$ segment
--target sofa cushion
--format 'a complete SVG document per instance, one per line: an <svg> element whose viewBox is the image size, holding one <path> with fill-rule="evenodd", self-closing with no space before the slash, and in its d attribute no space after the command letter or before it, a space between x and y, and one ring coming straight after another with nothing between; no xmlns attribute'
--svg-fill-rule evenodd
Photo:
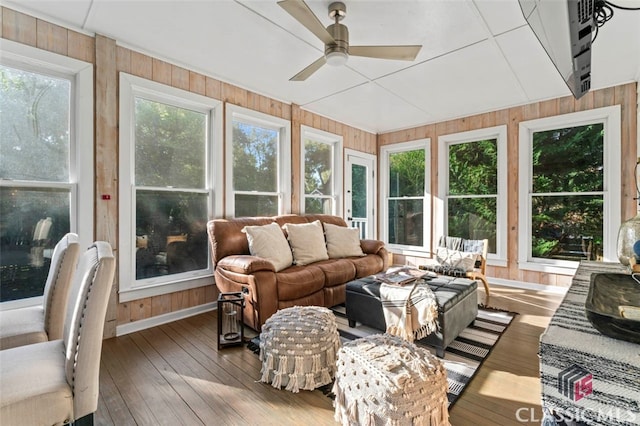
<svg viewBox="0 0 640 426"><path fill-rule="evenodd" d="M313 222L304 224L293 224L289 223L284 225L293 255L294 264L301 266L329 258L327 252L321 221L317 220Z"/></svg>
<svg viewBox="0 0 640 426"><path fill-rule="evenodd" d="M276 272L277 286L277 298L279 301L300 299L301 298L322 290L325 282L325 275L323 271L314 265L301 266L297 265L293 265L277 273Z"/></svg>
<svg viewBox="0 0 640 426"><path fill-rule="evenodd" d="M293 260L291 250L287 241L280 227L275 223L259 226L245 226L241 231L246 233L251 255L266 259L273 263L276 272L286 268L291 265Z"/></svg>
<svg viewBox="0 0 640 426"><path fill-rule="evenodd" d="M331 287L343 284L354 279L356 275L356 267L350 259L330 259L324 261L316 262L313 266L321 269L325 276L325 287Z"/></svg>
<svg viewBox="0 0 640 426"><path fill-rule="evenodd" d="M360 245L360 230L356 228L350 228L324 223L324 227L327 249L329 258L341 258L353 256L365 256Z"/></svg>
<svg viewBox="0 0 640 426"><path fill-rule="evenodd" d="M385 269L385 265L384 261L382 257L376 254L368 254L363 257L352 257L348 258L354 265L356 269L356 278L359 278L370 275L375 274ZM386 257L386 251L385 254Z"/></svg>

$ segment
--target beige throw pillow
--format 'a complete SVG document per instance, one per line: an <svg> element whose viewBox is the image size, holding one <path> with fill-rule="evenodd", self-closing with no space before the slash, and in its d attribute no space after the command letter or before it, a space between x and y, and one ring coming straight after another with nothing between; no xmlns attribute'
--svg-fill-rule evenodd
<svg viewBox="0 0 640 426"><path fill-rule="evenodd" d="M293 259L290 247L282 231L277 223L272 223L268 225L258 226L246 226L241 230L246 234L251 255L263 258L272 262L277 272L286 268L292 264Z"/></svg>
<svg viewBox="0 0 640 426"><path fill-rule="evenodd" d="M441 264L467 272L472 271L478 254L449 249L442 247L438 247L436 253L436 260Z"/></svg>
<svg viewBox="0 0 640 426"><path fill-rule="evenodd" d="M286 224L282 227L288 232L288 238L293 254L294 263L297 265L306 265L317 261L329 259L327 252L321 221L317 220L311 223L301 224Z"/></svg>
<svg viewBox="0 0 640 426"><path fill-rule="evenodd" d="M359 229L340 226L327 223L323 223L324 227L328 254L329 258L341 258L353 256L365 256L360 245L360 233Z"/></svg>

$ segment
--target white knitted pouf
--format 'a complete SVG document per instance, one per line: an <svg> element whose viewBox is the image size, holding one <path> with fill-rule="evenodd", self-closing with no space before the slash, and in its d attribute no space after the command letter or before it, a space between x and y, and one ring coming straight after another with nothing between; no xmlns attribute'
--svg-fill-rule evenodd
<svg viewBox="0 0 640 426"><path fill-rule="evenodd" d="M448 415L447 384L446 370L441 362L427 350L396 336L384 334L366 336L344 344L338 353L337 369L333 391L335 395L335 420L343 425L449 425Z"/></svg>
<svg viewBox="0 0 640 426"><path fill-rule="evenodd" d="M297 392L301 389L310 390L331 383L335 374L336 364L336 355L341 343L335 320L334 314L327 308L314 306L306 307L293 307L280 310L268 319L263 326L260 336L260 359L262 363L261 382L271 383L273 387L280 388L284 386L286 390Z"/></svg>

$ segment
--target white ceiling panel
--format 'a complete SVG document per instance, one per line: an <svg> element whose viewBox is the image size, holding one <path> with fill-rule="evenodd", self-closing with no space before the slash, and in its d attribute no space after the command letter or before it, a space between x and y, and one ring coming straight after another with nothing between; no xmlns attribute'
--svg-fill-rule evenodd
<svg viewBox="0 0 640 426"><path fill-rule="evenodd" d="M63 24L70 25L75 28L82 28L86 17L94 0L32 0L6 1L4 0L0 3L19 11L32 11L37 13L37 17L51 17L53 22Z"/></svg>
<svg viewBox="0 0 640 426"><path fill-rule="evenodd" d="M497 37L496 41L526 93L528 101L540 100L570 95L570 91L534 34L528 26L524 26Z"/></svg>
<svg viewBox="0 0 640 426"><path fill-rule="evenodd" d="M493 35L498 35L527 24L522 13L518 0L473 0L481 15Z"/></svg>
<svg viewBox="0 0 640 426"><path fill-rule="evenodd" d="M416 106L439 119L463 116L481 111L498 109L523 102L526 97L505 59L493 41L485 41L417 66L403 72L386 77L377 81L384 87L403 98L415 101Z"/></svg>
<svg viewBox="0 0 640 426"><path fill-rule="evenodd" d="M371 82L350 89L346 91L318 101L302 106L306 109L365 130L376 133L380 133L385 130L413 127L425 122L433 121L428 114L402 100L375 83Z"/></svg>
<svg viewBox="0 0 640 426"><path fill-rule="evenodd" d="M366 130L382 132L460 117L569 94L565 85L524 20L517 0L345 0L348 16L341 22L349 27L351 45L370 45L421 44L423 48L414 62L351 57L344 67L324 66L304 82L292 82L288 79L323 55L323 43L279 6L275 0L0 0L9 7L71 28L112 37L120 44L167 61L285 102L296 103L311 111ZM640 79L640 12L615 10L613 19L606 23L593 46L592 69L592 88L607 87ZM309 0L308 5L325 26L331 23L327 9L332 0ZM625 7L637 7L638 0L616 0Z"/></svg>

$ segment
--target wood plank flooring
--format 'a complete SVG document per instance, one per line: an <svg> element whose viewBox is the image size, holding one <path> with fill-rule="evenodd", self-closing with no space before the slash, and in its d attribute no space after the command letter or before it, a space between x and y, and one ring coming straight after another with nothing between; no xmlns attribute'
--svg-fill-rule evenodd
<svg viewBox="0 0 640 426"><path fill-rule="evenodd" d="M305 391L295 394L258 382L260 367L258 357L245 348L235 347L217 351L216 336L216 312L210 312L157 327L104 341L100 375L100 398L95 420L96 425L312 425L334 425L332 401L319 391ZM485 425L540 424L541 416L537 353L539 337L564 296L493 285L489 305L519 313L454 407L449 411L452 425ZM485 302L484 292L479 288L479 302Z"/></svg>

